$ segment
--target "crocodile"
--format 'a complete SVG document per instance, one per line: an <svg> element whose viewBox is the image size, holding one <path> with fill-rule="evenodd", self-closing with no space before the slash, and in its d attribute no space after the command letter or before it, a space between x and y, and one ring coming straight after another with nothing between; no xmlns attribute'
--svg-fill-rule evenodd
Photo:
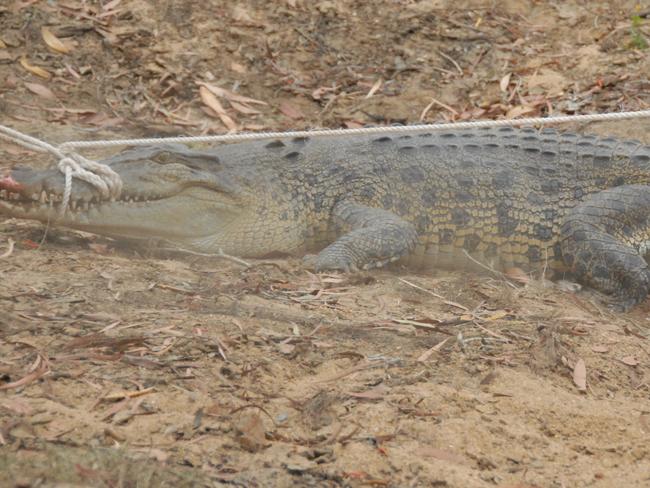
<svg viewBox="0 0 650 488"><path fill-rule="evenodd" d="M244 257L264 257L319 252L309 260L314 269L349 271L379 267L396 260L415 267L452 267L477 265L495 270L511 268L569 274L584 284L611 296L611 303L626 311L646 298L650 289L650 270L645 258L650 246L650 146L634 141L533 128L504 127L430 132L407 129L398 133L283 138L227 144L207 149L192 149L179 144L130 149L102 161L122 176L123 190L119 199L103 199L93 187L82 181L74 181L68 211L59 218L65 179L56 169L38 171L17 167L0 179L0 214L23 219L33 219L118 238L158 240L182 249L205 253L219 252Z"/></svg>

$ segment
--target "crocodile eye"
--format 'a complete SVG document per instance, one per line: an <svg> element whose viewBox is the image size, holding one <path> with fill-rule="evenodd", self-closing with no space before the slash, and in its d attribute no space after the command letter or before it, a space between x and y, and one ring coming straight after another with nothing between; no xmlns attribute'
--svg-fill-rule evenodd
<svg viewBox="0 0 650 488"><path fill-rule="evenodd" d="M200 166L192 163L187 162L183 162L182 165L187 168L190 169L195 172L199 172L203 170L204 169Z"/></svg>
<svg viewBox="0 0 650 488"><path fill-rule="evenodd" d="M184 166L199 171L204 170L207 168L213 168L218 166L220 162L219 158L215 155L203 152L191 152L169 151L164 150L157 153L149 159L155 162L163 165L171 164L175 164Z"/></svg>
<svg viewBox="0 0 650 488"><path fill-rule="evenodd" d="M177 162L177 158L178 159L176 154L168 151L161 151L154 155L151 159L153 161L160 164L169 164Z"/></svg>

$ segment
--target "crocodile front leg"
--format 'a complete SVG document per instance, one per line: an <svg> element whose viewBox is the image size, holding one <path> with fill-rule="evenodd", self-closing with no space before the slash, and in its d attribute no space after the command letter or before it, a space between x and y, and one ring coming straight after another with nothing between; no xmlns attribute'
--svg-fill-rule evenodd
<svg viewBox="0 0 650 488"><path fill-rule="evenodd" d="M613 295L615 301L614 306L623 310L627 310L645 299L650 291L650 269L644 257L650 250L650 186L642 185L627 185L608 189L593 195L572 209L566 217L561 230L561 242L562 254L565 262L580 281L602 292Z"/></svg>
<svg viewBox="0 0 650 488"><path fill-rule="evenodd" d="M396 260L408 254L415 248L418 237L415 227L389 211L362 205L349 201L342 201L335 206L333 212L333 220L336 225L350 230L320 252L313 261L314 267L317 271L332 270L340 270L346 272L377 267Z"/></svg>

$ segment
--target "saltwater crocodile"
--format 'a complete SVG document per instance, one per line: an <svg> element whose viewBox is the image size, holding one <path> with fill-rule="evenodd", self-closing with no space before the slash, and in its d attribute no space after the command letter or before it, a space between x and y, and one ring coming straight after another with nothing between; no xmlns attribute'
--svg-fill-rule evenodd
<svg viewBox="0 0 650 488"><path fill-rule="evenodd" d="M244 257L305 253L312 249L320 250L311 263L319 270L351 270L376 267L400 259L417 266L455 266L474 262L490 268L516 267L572 273L578 280L612 296L621 308L628 308L645 299L650 289L650 270L644 258L650 241L650 147L637 142L545 130L504 128L431 132L406 131L395 135L360 135L247 142L220 146L207 150L192 150L179 145L133 149L105 160L125 182L121 198L103 202L96 191L84 182L74 182L69 211L55 223L65 181L57 170L39 171L17 168L0 180L0 214L43 221L114 237L163 240L180 248L210 253L219 251Z"/></svg>

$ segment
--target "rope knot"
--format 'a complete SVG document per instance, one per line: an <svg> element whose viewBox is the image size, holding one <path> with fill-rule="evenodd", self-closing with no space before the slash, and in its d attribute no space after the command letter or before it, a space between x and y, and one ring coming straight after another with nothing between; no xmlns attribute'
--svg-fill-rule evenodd
<svg viewBox="0 0 650 488"><path fill-rule="evenodd" d="M86 158L77 153L68 149L63 150L57 148L61 156L58 163L58 168L64 175L65 181L64 192L59 216L63 217L68 207L71 194L72 178L76 178L86 182L95 187L99 192L103 200L115 199L119 197L122 189L122 181L119 175L108 166Z"/></svg>

